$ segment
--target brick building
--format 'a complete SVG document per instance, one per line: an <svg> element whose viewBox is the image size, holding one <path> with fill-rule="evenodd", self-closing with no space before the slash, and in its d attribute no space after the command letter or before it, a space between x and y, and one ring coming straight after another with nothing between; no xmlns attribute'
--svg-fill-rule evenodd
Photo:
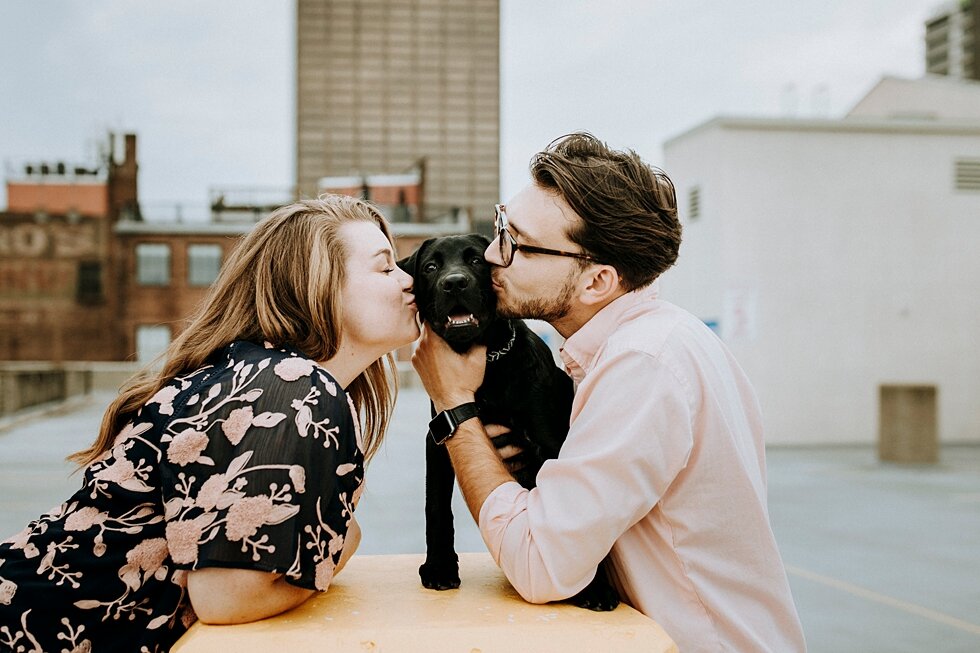
<svg viewBox="0 0 980 653"><path fill-rule="evenodd" d="M117 162L111 136L106 159L93 168L60 164L28 164L20 174L7 180L8 209L0 213L0 361L149 361L177 335L188 317L205 297L227 255L254 223L276 206L290 202L288 195L266 205L237 201L234 194L219 192L212 197L212 220L195 222L146 220L139 207L137 182L136 135L126 134L122 155ZM360 178L357 184L348 179L325 180L322 190L373 197L390 219L397 220L401 211L414 216L422 205L422 178L402 175ZM393 222L392 227L400 253L409 254L425 237L469 231L470 223L465 211L439 223Z"/></svg>
<svg viewBox="0 0 980 653"><path fill-rule="evenodd" d="M119 308L118 292L119 278L113 271L114 248L113 225L124 215L139 215L136 181L135 135L126 135L121 163L111 154L95 168L46 163L25 165L22 174L7 180L8 209L0 215L0 360L120 360L126 357L114 318Z"/></svg>

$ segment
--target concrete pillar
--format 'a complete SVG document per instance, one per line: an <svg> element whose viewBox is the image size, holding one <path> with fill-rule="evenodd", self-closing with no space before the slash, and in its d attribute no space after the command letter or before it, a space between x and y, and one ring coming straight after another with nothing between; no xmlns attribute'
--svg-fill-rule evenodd
<svg viewBox="0 0 980 653"><path fill-rule="evenodd" d="M878 449L880 461L902 463L938 463L937 406L937 387L930 385L880 385L879 390L879 428Z"/></svg>

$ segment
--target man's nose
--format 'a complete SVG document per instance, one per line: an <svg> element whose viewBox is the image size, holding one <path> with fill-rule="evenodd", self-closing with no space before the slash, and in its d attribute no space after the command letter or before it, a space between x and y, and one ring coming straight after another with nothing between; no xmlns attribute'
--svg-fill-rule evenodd
<svg viewBox="0 0 980 653"><path fill-rule="evenodd" d="M486 249L484 253L484 258L489 264L500 266L503 262L500 256L499 246L497 237L495 238Z"/></svg>
<svg viewBox="0 0 980 653"><path fill-rule="evenodd" d="M466 275L459 273L452 273L443 278L440 285L442 290L447 293L451 293L460 291L466 288L469 284L469 279Z"/></svg>

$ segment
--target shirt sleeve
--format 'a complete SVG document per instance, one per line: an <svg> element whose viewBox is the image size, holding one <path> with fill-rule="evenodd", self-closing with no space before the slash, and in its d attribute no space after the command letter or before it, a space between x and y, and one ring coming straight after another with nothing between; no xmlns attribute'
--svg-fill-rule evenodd
<svg viewBox="0 0 980 653"><path fill-rule="evenodd" d="M180 568L227 567L280 573L291 583L309 589L327 590L340 556L354 508L354 498L363 479L363 455L357 443L356 420L345 394L323 370L308 360L292 356L278 361L274 357L256 361L237 361L194 394L169 423L162 438L161 484L165 509L167 543L175 565Z"/></svg>
<svg viewBox="0 0 980 653"><path fill-rule="evenodd" d="M653 509L669 486L686 465L693 446L691 393L682 379L659 360L644 352L628 351L604 359L580 384L574 401L572 427L557 459L546 461L537 477L537 487L529 492L515 482L496 487L481 507L478 525L490 552L520 595L533 604L565 599L581 591L594 577L597 567L618 538Z"/></svg>

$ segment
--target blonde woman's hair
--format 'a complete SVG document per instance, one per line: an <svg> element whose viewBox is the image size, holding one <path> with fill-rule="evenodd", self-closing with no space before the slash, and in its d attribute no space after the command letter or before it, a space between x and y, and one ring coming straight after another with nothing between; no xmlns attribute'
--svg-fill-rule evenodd
<svg viewBox="0 0 980 653"><path fill-rule="evenodd" d="M342 308L339 295L346 278L346 246L338 232L342 225L363 220L377 225L393 245L389 226L379 211L364 201L346 196L324 195L317 199L302 200L276 210L245 235L226 261L208 295L191 318L187 327L155 362L163 361L162 370L152 364L128 380L104 414L98 437L90 447L69 456L69 460L84 467L111 448L116 434L156 392L177 376L200 369L213 354L237 339L293 346L315 361L325 361L337 353L341 338ZM362 420L366 458L370 459L380 446L392 412L398 384L394 358L390 353L374 362L346 388Z"/></svg>

